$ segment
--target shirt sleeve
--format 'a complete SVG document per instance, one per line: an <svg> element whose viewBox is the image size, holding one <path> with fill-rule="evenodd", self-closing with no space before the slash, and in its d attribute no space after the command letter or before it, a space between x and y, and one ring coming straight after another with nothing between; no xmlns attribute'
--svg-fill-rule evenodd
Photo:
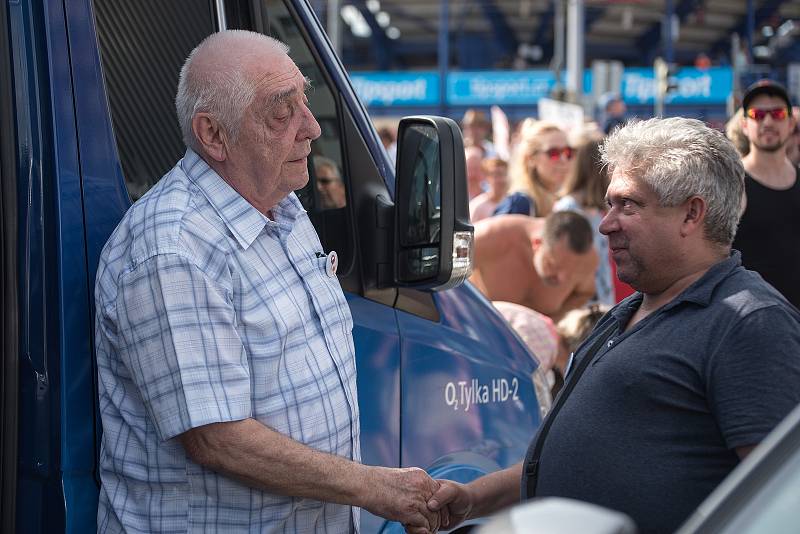
<svg viewBox="0 0 800 534"><path fill-rule="evenodd" d="M535 206L533 200L527 194L520 192L516 192L504 198L498 205L492 215L513 214L518 214L531 216L535 216L536 214Z"/></svg>
<svg viewBox="0 0 800 534"><path fill-rule="evenodd" d="M800 401L800 327L796 318L786 309L780 306L770 306L753 312L737 322L711 358L708 377L710 406L729 449L758 444Z"/></svg>
<svg viewBox="0 0 800 534"><path fill-rule="evenodd" d="M196 265L177 253L150 257L120 279L116 310L120 336L120 355L133 380L161 439L167 440L192 428L212 423L246 419L251 416L250 374L247 356L236 328L236 316L232 303L232 281L213 281Z"/></svg>

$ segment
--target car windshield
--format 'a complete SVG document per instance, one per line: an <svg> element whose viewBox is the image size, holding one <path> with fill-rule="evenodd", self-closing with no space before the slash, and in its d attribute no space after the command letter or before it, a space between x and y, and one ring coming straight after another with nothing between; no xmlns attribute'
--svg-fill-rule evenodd
<svg viewBox="0 0 800 534"><path fill-rule="evenodd" d="M800 508L800 450L795 450L771 480L736 514L736 518L727 525L724 532L743 534L795 532L798 527Z"/></svg>

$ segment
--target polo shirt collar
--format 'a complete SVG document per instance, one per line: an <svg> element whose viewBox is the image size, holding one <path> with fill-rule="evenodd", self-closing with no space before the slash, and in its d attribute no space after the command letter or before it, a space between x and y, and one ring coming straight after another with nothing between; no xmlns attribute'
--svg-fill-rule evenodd
<svg viewBox="0 0 800 534"><path fill-rule="evenodd" d="M682 302L692 302L702 306L709 306L714 292L717 286L735 269L741 265L741 255L739 251L732 249L729 257L711 266L701 278L697 280L669 303L665 307L670 308L675 306Z"/></svg>
<svg viewBox="0 0 800 534"><path fill-rule="evenodd" d="M685 302L691 302L703 306L709 306L715 289L735 269L741 266L741 253L732 249L729 257L711 266L701 278L697 280L671 301L663 306L662 310L669 310ZM612 316L622 324L626 324L643 300L643 295L638 292L623 301L611 312Z"/></svg>
<svg viewBox="0 0 800 534"><path fill-rule="evenodd" d="M276 230L291 228L297 216L305 211L294 193L283 199L273 210L277 222L271 220L248 202L210 167L192 148L187 150L181 162L181 167L188 177L202 192L242 248L248 249L265 227L276 227Z"/></svg>

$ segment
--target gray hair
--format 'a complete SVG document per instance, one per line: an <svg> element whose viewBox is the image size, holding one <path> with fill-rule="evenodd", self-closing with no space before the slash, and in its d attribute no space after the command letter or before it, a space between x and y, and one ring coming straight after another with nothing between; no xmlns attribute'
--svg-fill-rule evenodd
<svg viewBox="0 0 800 534"><path fill-rule="evenodd" d="M234 143L237 139L245 112L252 102L256 93L256 84L254 79L248 76L241 61L249 51L266 47L275 49L288 54L289 48L281 42L263 34L241 30L228 30L207 36L189 55L180 72L177 92L175 102L178 119L185 145L197 151L198 147L192 128L192 120L195 115L202 112L209 113L215 117L226 133L230 142ZM198 55L210 47L214 52L218 48L231 50L231 59L212 68L198 69L194 64Z"/></svg>
<svg viewBox="0 0 800 534"><path fill-rule="evenodd" d="M313 155L313 162L315 171L315 175L320 170L325 167L331 168L338 180L341 181L341 174L338 166L336 162L330 158L320 155Z"/></svg>
<svg viewBox="0 0 800 534"><path fill-rule="evenodd" d="M675 117L666 119L656 118L643 121L632 120L609 136L601 148L601 157L609 172L619 169L647 184L656 194L661 206L677 206L694 196L704 199L707 206L704 234L709 241L727 246L732 243L737 229L744 186L744 169L734 145L720 132L707 126L699 120Z"/></svg>

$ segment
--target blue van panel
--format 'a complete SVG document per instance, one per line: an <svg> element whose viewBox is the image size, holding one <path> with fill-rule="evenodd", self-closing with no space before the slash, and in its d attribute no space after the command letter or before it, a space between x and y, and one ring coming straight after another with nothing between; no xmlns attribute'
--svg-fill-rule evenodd
<svg viewBox="0 0 800 534"><path fill-rule="evenodd" d="M61 477L65 503L65 532L88 532L96 527L96 522L86 505L96 502L98 489L93 475L95 459L94 395L91 338L86 332L91 332L89 300L90 295L87 271L78 149L75 127L71 65L67 35L65 30L63 4L56 2L45 3L45 19L47 30L55 157L55 198L58 216L57 240L59 282L59 327L60 377Z"/></svg>
<svg viewBox="0 0 800 534"><path fill-rule="evenodd" d="M360 415L361 447L362 463L370 465L380 465L390 467L398 467L400 463L400 373L399 365L400 345L396 314L393 308L350 293L345 293L354 321L353 336L355 344L357 364L357 383ZM376 532L385 524L385 520L362 510L361 521L363 533Z"/></svg>
<svg viewBox="0 0 800 534"><path fill-rule="evenodd" d="M401 465L407 466L417 465L448 470L448 478L469 480L487 469L505 468L521 460L528 443L540 421L532 379L537 363L499 315L473 286L465 284L456 289L434 294L442 319L434 329L428 320L403 312L398 312L402 351L402 436ZM460 469L453 469L456 453L469 453L462 457L472 459Z"/></svg>
<svg viewBox="0 0 800 534"><path fill-rule="evenodd" d="M94 463L99 450L100 420L96 413L95 374L93 359L93 291L99 255L106 240L130 205L116 151L101 71L90 0L65 1L60 23L62 28L66 19L67 35L62 46L65 59L71 58L72 73L66 73L74 87L68 109L73 113L71 131L77 142L76 151L79 155L75 171L82 178L70 184L69 195L61 198L70 211L62 214L62 220L70 220L80 232L82 248L80 269L83 279L80 299L76 297L64 303L76 317L70 327L75 336L82 337L82 343L66 347L63 355L65 387L62 413L71 415L63 420L70 430L64 435L63 470L63 487L66 513L65 532L77 534L96 530L96 510L99 487ZM75 256L65 248L65 255Z"/></svg>
<svg viewBox="0 0 800 534"><path fill-rule="evenodd" d="M65 3L71 53L73 59L73 80L75 91L76 124L79 143L88 261L88 277L94 285L100 253L106 241L131 204L124 180L114 139L109 108L103 81L93 13L90 0L74 0Z"/></svg>

